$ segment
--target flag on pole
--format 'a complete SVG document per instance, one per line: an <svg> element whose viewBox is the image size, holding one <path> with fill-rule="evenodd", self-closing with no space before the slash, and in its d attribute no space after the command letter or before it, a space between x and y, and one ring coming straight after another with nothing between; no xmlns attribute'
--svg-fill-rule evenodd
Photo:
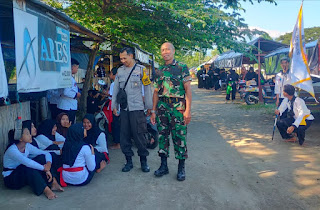
<svg viewBox="0 0 320 210"><path fill-rule="evenodd" d="M305 42L304 28L303 21L303 2L302 2L298 16L297 21L294 28L290 45L289 55L292 61L290 70L291 80L292 85L296 87L304 90L310 94L317 101L315 97L312 81L310 74L310 70L308 64L306 53Z"/></svg>
<svg viewBox="0 0 320 210"><path fill-rule="evenodd" d="M6 74L5 69L3 57L1 43L0 41L0 98L6 98L8 95L8 86Z"/></svg>

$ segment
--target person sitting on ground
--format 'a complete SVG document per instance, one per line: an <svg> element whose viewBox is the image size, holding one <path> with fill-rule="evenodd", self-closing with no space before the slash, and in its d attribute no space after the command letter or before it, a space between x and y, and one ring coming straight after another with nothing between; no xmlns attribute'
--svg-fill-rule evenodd
<svg viewBox="0 0 320 210"><path fill-rule="evenodd" d="M27 120L22 122L22 126L28 128L30 132L32 137L32 141L31 144L37 148L41 150L44 150L51 153L52 159L52 166L55 171L60 167L62 166L61 157L61 149L56 144L52 144L48 147L42 144L37 138L37 130L34 124L31 120ZM44 139L48 137L43 136L39 138L42 138ZM30 158L34 158L35 156L30 155ZM52 141L48 139L47 139L44 141ZM47 143L50 144L50 143L51 142Z"/></svg>
<svg viewBox="0 0 320 210"><path fill-rule="evenodd" d="M87 135L87 131L84 129L82 124L78 123L72 125L68 130L67 137L64 146L62 150L62 160L63 166L57 170L60 172L60 183L62 187L66 187L68 184L76 186L82 186L88 184L92 179L95 173L95 169L96 165L95 160L95 155L93 146L86 144L83 140Z"/></svg>
<svg viewBox="0 0 320 210"><path fill-rule="evenodd" d="M83 124L84 130L85 128L87 132L87 136L84 138L84 142L93 146L95 151L96 169L97 172L101 172L105 167L106 165L106 161L110 162L109 161L107 145L107 138L104 132L101 131L96 125L94 117L92 114L87 114L83 119Z"/></svg>
<svg viewBox="0 0 320 210"><path fill-rule="evenodd" d="M291 134L296 133L299 141L300 146L304 144L305 138L305 132L311 125L314 118L310 111L305 104L304 100L298 97L295 97L295 88L291 85L288 84L284 86L283 94L285 98L284 99L281 104L277 110L275 110L275 114L281 116L287 109L287 116L281 119L277 122L277 126L280 133L283 139L286 139L287 142L290 141L296 142L296 137Z"/></svg>
<svg viewBox="0 0 320 210"><path fill-rule="evenodd" d="M38 136L37 136L34 138L36 141L40 149L45 150L58 150L60 155L60 149L62 149L65 139L65 137L64 137L57 132L57 129L56 122L52 120L44 120L40 125L38 131Z"/></svg>
<svg viewBox="0 0 320 210"><path fill-rule="evenodd" d="M62 135L62 136L66 138L67 133L68 129L71 125L71 121L70 121L68 116L67 113L62 112L62 113L59 114L56 119L57 132Z"/></svg>
<svg viewBox="0 0 320 210"><path fill-rule="evenodd" d="M22 127L22 134L20 140L15 140L11 137L10 139L11 143L5 152L3 159L3 169L4 185L8 188L17 190L27 185L28 185L32 188L34 193L38 196L44 193L48 199L53 199L57 197L53 191L64 191L58 183L56 178L51 167L52 157L49 152L43 151L30 144L32 143L32 137L30 132L25 123ZM36 157L33 159L30 158L31 155Z"/></svg>

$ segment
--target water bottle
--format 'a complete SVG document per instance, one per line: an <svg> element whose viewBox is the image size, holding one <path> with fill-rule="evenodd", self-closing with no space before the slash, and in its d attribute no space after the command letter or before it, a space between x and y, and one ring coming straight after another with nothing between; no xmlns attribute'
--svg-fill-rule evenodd
<svg viewBox="0 0 320 210"><path fill-rule="evenodd" d="M22 117L20 116L19 115L15 121L15 126L14 139L17 140L21 138L22 132Z"/></svg>

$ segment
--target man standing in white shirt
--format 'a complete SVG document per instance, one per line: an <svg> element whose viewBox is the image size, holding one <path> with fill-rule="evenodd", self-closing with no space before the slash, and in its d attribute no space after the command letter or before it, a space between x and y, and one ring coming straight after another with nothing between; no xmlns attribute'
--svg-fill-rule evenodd
<svg viewBox="0 0 320 210"><path fill-rule="evenodd" d="M311 125L314 118L310 111L305 104L304 100L298 97L295 97L295 89L292 85L286 84L283 89L283 94L285 98L277 110L275 110L275 114L282 116L284 117L278 121L277 124L278 129L283 139L286 139L287 142L291 141L296 142L296 137L291 134L296 133L299 140L299 145L303 145L305 138L305 132ZM287 109L287 113L285 116L284 114Z"/></svg>
<svg viewBox="0 0 320 210"><path fill-rule="evenodd" d="M64 88L61 94L57 107L59 111L59 113L64 112L68 114L70 120L73 124L75 123L75 119L77 108L77 103L78 105L77 99L81 97L81 93L80 93L75 80L73 76L71 76L71 78L72 86L68 88ZM78 71L79 66L79 62L75 59L71 59L71 70L73 75L77 73Z"/></svg>
<svg viewBox="0 0 320 210"><path fill-rule="evenodd" d="M290 59L287 57L283 57L282 59L281 57L280 64L282 69L276 76L275 87L274 92L276 96L276 103L277 107L279 106L284 98L283 91L284 85L289 84L290 84L291 80L289 72Z"/></svg>

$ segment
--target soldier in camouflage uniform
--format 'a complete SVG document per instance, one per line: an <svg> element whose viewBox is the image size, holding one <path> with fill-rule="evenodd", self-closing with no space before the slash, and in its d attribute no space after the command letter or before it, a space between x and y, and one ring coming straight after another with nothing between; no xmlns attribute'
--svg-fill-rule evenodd
<svg viewBox="0 0 320 210"><path fill-rule="evenodd" d="M155 81L155 88L153 98L153 106L151 118L151 122L154 124L157 122L159 134L159 155L161 158L161 167L154 173L157 178L169 173L167 163L167 158L169 155L169 138L170 132L174 146L175 156L179 161L177 179L181 181L185 180L185 159L188 157L186 141L187 127L191 119L191 104L192 96L190 84L192 80L187 66L174 60L174 55L175 51L174 46L170 43L164 43L161 47L161 53L166 65L160 67L159 71L157 73Z"/></svg>

